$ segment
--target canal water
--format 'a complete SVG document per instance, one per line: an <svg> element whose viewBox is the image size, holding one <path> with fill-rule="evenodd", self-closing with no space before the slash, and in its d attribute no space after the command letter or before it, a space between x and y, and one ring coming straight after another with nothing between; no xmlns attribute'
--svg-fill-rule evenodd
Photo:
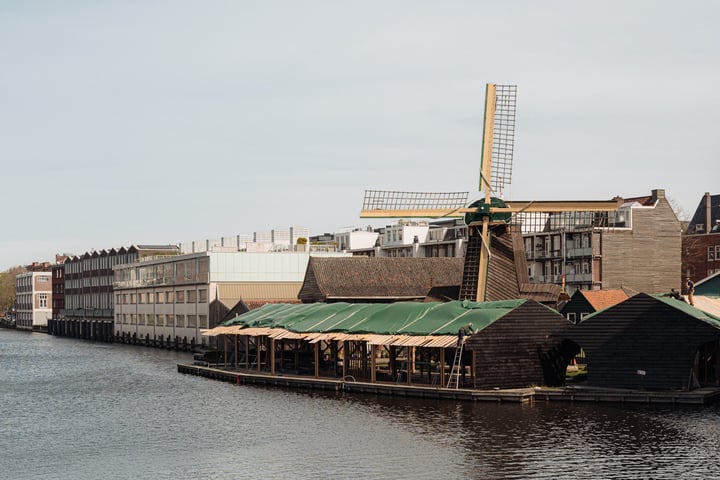
<svg viewBox="0 0 720 480"><path fill-rule="evenodd" d="M475 404L286 390L224 383L177 373L176 363L192 361L189 354L138 347L103 344L0 329L0 479L277 479L300 478L327 479L364 478L408 479L603 478L720 478L720 410L717 406L688 408L581 404Z"/></svg>

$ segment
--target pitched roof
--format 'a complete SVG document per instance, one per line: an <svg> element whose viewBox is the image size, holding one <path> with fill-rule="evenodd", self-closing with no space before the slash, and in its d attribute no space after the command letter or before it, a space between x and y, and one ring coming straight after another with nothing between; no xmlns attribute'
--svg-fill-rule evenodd
<svg viewBox="0 0 720 480"><path fill-rule="evenodd" d="M526 300L508 300L496 302L475 302L463 301L441 302L398 302L386 304L337 302L329 304L321 303L288 305L284 304L266 305L259 309L242 314L229 321L223 323L221 327L240 326L247 328L281 328L294 333L326 333L330 332L354 334L405 335L456 335L460 328L472 323L474 331L482 330L526 302Z"/></svg>
<svg viewBox="0 0 720 480"><path fill-rule="evenodd" d="M462 282L463 259L451 257L412 258L367 257L363 256L345 257L313 257L309 261L304 282L297 298L306 301L313 301L333 299L361 299L382 298L386 299L411 298L424 298L433 287L457 286Z"/></svg>
<svg viewBox="0 0 720 480"><path fill-rule="evenodd" d="M617 304L627 299L628 295L621 289L609 289L605 290L578 290L579 294L583 296L594 309L596 311L602 310L609 307Z"/></svg>

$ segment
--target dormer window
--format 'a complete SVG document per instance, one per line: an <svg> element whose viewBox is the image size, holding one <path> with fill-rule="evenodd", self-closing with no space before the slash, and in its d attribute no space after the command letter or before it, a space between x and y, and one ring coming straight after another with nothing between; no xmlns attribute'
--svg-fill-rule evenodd
<svg viewBox="0 0 720 480"><path fill-rule="evenodd" d="M705 224L696 224L695 229L695 233L704 233L705 230L704 225Z"/></svg>

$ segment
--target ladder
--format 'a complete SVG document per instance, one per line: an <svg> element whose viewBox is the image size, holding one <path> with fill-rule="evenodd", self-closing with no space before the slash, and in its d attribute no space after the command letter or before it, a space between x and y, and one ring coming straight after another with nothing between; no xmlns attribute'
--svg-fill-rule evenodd
<svg viewBox="0 0 720 480"><path fill-rule="evenodd" d="M459 385L460 371L461 366L462 354L464 346L464 340L460 345L456 347L456 350L452 368L448 379L447 388L453 388L458 389Z"/></svg>

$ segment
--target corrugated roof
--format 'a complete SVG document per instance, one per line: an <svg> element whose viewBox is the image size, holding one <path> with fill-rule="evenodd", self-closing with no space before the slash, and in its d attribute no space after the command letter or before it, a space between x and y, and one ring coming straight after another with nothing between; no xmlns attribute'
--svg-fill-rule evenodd
<svg viewBox="0 0 720 480"><path fill-rule="evenodd" d="M472 322L475 331L482 330L525 302L527 300L508 300L504 301L480 303L465 301L419 303L415 302L400 302L388 304L355 304L347 303L285 304L267 305L259 309L245 313L221 325L224 326L242 326L243 333L279 328L297 333L312 334L341 334L374 336L380 335L422 336L426 337L455 336L460 328ZM323 338L319 335L309 340L316 341ZM426 342L433 341L429 337ZM265 335L269 333L256 333Z"/></svg>
<svg viewBox="0 0 720 480"><path fill-rule="evenodd" d="M218 295L225 303L234 305L241 299L246 301L257 300L275 299L285 300L296 299L301 288L302 284L298 282L259 282L255 283L218 283Z"/></svg>

